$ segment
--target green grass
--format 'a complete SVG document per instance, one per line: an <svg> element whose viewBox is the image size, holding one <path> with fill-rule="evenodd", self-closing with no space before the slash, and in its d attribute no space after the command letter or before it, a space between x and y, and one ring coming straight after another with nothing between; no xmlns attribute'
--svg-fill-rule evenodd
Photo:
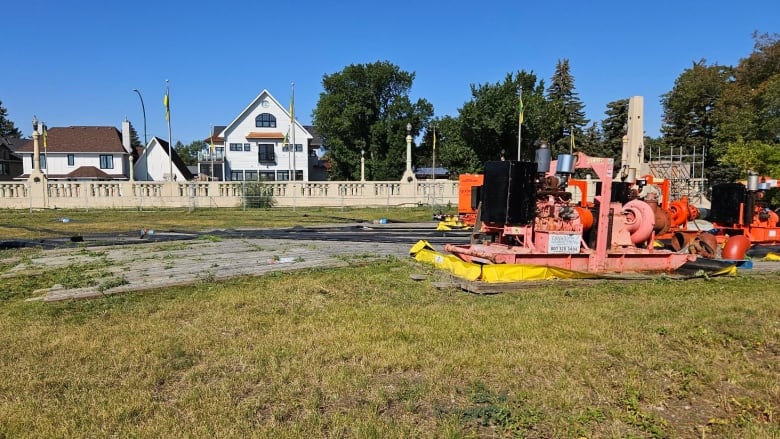
<svg viewBox="0 0 780 439"><path fill-rule="evenodd" d="M69 236L103 232L139 233L142 228L158 231L205 231L217 229L250 228L269 228L361 222L368 222L385 217L392 221L407 222L432 221L432 207L417 207L413 208L311 208L302 209L280 208L256 209L199 209L191 211L186 209L134 210L103 209L99 210L43 210L39 211L19 210L0 210L0 239L32 239L44 237ZM68 222L57 221L62 218L69 218ZM447 212L455 213L454 207Z"/></svg>
<svg viewBox="0 0 780 439"><path fill-rule="evenodd" d="M481 297L413 281L410 275L432 270L413 261L392 259L350 268L282 273L80 301L49 303L24 301L35 289L49 284L49 272L27 279L5 278L0 322L0 437L519 437L538 438L561 437L736 437L769 438L780 436L780 297L778 272L728 278L621 282L535 283L524 291Z"/></svg>

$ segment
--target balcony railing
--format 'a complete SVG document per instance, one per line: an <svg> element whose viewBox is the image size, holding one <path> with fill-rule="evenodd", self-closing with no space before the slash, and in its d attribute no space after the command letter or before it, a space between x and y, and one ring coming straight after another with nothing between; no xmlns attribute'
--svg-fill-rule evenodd
<svg viewBox="0 0 780 439"><path fill-rule="evenodd" d="M217 151L213 152L209 151L198 151L198 161L201 162L220 161L224 161L225 157L224 151Z"/></svg>

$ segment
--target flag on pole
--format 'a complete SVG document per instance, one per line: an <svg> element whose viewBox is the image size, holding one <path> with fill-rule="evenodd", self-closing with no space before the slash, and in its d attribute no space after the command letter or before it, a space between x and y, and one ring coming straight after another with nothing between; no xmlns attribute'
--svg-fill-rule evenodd
<svg viewBox="0 0 780 439"><path fill-rule="evenodd" d="M435 150L436 146L436 134L435 127L434 125L433 132L433 150Z"/></svg>
<svg viewBox="0 0 780 439"><path fill-rule="evenodd" d="M522 89L520 89L519 100L519 124L522 124L524 120L524 106L522 98Z"/></svg>
<svg viewBox="0 0 780 439"><path fill-rule="evenodd" d="M210 139L210 150L211 154L213 154L215 149L214 142L214 134L213 127L212 127Z"/></svg>
<svg viewBox="0 0 780 439"><path fill-rule="evenodd" d="M169 90L166 84L166 92L164 96L165 115L166 121L170 121L170 117L169 98Z"/></svg>
<svg viewBox="0 0 780 439"><path fill-rule="evenodd" d="M47 147L47 137L48 139L47 131L47 127L45 123L42 124L43 130L43 143L45 151Z"/></svg>

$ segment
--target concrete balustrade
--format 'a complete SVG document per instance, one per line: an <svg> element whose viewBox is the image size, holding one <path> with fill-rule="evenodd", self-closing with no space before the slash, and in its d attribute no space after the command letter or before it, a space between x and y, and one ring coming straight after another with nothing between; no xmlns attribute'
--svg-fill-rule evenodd
<svg viewBox="0 0 780 439"><path fill-rule="evenodd" d="M22 182L0 182L0 209L47 209L154 208L271 206L282 207L371 207L458 204L458 182L449 180L400 182L154 182L68 182L43 180Z"/></svg>

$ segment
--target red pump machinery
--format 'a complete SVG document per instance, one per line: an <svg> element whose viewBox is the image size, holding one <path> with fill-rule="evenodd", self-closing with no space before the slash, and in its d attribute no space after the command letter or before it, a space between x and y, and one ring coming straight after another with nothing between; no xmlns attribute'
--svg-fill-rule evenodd
<svg viewBox="0 0 780 439"><path fill-rule="evenodd" d="M500 161L486 163L483 183L480 193L481 204L475 229L480 241L465 245L447 245L444 249L466 261L487 264L502 263L544 265L594 273L621 272L672 272L687 262L696 260L696 255L653 249L655 217L652 207L640 200L629 200L622 196L627 193L628 183L614 182L618 190L613 191L613 159L591 157L581 153L559 155L558 160L550 161L550 150L544 146L537 151L535 162ZM592 169L600 180L601 189L594 197L594 205L589 208L573 203L571 193L565 190L569 179L576 169Z"/></svg>

